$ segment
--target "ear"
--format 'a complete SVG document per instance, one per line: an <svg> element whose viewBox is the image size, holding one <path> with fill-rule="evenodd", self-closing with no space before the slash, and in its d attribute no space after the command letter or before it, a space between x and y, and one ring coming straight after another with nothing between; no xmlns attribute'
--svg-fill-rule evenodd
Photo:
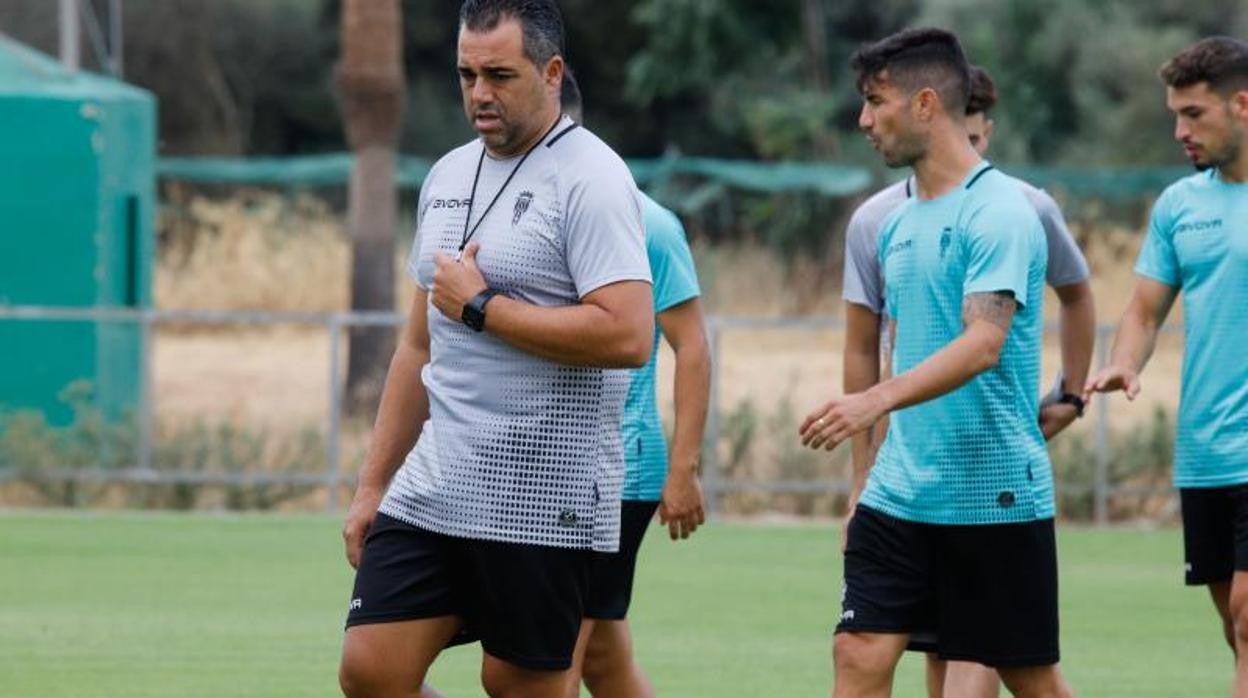
<svg viewBox="0 0 1248 698"><path fill-rule="evenodd" d="M1241 121L1248 122L1248 90L1239 90L1232 95L1230 99L1230 103L1232 114Z"/></svg>
<svg viewBox="0 0 1248 698"><path fill-rule="evenodd" d="M939 97L935 90L929 87L925 87L918 91L912 98L911 103L914 116L921 121L930 121L940 109L940 102Z"/></svg>
<svg viewBox="0 0 1248 698"><path fill-rule="evenodd" d="M552 86L559 91L562 87L562 83L565 66L564 60L562 56L556 54L549 59L545 66L543 73L543 79L548 86Z"/></svg>
<svg viewBox="0 0 1248 698"><path fill-rule="evenodd" d="M985 118L985 124L984 133L983 135L985 139L990 139L994 131L995 123L994 119L989 118Z"/></svg>

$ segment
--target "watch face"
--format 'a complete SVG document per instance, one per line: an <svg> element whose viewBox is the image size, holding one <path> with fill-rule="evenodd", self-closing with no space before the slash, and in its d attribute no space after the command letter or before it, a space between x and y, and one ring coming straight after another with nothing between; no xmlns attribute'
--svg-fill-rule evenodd
<svg viewBox="0 0 1248 698"><path fill-rule="evenodd" d="M482 331L485 317L483 312L471 304L466 304L463 309L461 317L464 324L475 331Z"/></svg>
<svg viewBox="0 0 1248 698"><path fill-rule="evenodd" d="M484 330L485 318L485 306L499 291L487 288L465 304L461 313L461 319L465 325L474 330L480 332Z"/></svg>
<svg viewBox="0 0 1248 698"><path fill-rule="evenodd" d="M1059 400L1060 403L1072 405L1076 410L1077 416L1082 417L1084 412L1085 404L1081 397L1073 394L1064 394Z"/></svg>

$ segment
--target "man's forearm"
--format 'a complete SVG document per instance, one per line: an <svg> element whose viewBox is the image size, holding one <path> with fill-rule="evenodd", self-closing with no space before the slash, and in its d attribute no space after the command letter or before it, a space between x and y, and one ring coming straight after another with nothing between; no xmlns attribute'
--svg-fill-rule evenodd
<svg viewBox="0 0 1248 698"><path fill-rule="evenodd" d="M963 334L910 370L881 383L870 389L883 403L885 413L927 401L957 389L978 375L996 365L1003 340L1002 330L986 321L980 320L974 322Z"/></svg>
<svg viewBox="0 0 1248 698"><path fill-rule="evenodd" d="M1061 299L1060 322L1060 340L1063 381L1063 390L1068 393L1080 393L1088 376L1093 355L1096 333L1095 303L1087 283L1083 282L1068 290L1063 289L1058 292Z"/></svg>
<svg viewBox="0 0 1248 698"><path fill-rule="evenodd" d="M395 473L415 444L422 426L429 416L428 396L421 380L421 371L429 359L428 351L400 344L392 359L386 378L368 453L359 475L359 490L384 491Z"/></svg>
<svg viewBox="0 0 1248 698"><path fill-rule="evenodd" d="M859 350L847 349L843 359L843 392L848 393L856 393L868 390L879 382L880 374L880 358L877 344ZM853 485L856 491L864 485L875 456L874 427L854 435L851 439L851 462L853 473Z"/></svg>
<svg viewBox="0 0 1248 698"><path fill-rule="evenodd" d="M1132 305L1123 316L1116 334L1110 362L1115 366L1125 367L1138 374L1144 368L1154 351L1160 325L1157 321Z"/></svg>
<svg viewBox="0 0 1248 698"><path fill-rule="evenodd" d="M701 444L709 407L711 373L709 347L703 342L683 343L675 350L674 398L675 406L675 427L671 449L670 462L673 467L687 467L694 472L700 459Z"/></svg>
<svg viewBox="0 0 1248 698"><path fill-rule="evenodd" d="M565 365L607 368L636 368L644 365L650 356L654 331L653 314L648 312L643 320L640 315L615 315L603 308L589 303L556 307L539 306L503 296L497 296L487 304L485 330L519 350Z"/></svg>

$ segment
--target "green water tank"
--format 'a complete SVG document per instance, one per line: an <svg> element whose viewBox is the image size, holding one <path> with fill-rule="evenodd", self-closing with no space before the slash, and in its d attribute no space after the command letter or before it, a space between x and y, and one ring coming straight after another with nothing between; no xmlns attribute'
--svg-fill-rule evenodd
<svg viewBox="0 0 1248 698"><path fill-rule="evenodd" d="M90 308L147 307L151 301L155 188L156 100L151 93L111 78L66 70L59 62L0 34L0 304ZM0 407L41 409L52 423L65 424L73 415L59 395L73 383L89 384L95 405L109 415L120 418L138 407L144 359L143 327L131 323L0 320Z"/></svg>

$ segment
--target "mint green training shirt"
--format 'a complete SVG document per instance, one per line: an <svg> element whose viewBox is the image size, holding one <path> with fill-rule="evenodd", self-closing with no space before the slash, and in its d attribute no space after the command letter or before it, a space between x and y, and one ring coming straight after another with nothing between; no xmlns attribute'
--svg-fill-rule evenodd
<svg viewBox="0 0 1248 698"><path fill-rule="evenodd" d="M1248 319L1248 184L1227 184L1213 169L1182 179L1166 189L1155 204L1147 236L1138 260L1135 272L1182 290L1185 344L1173 472L1174 481L1177 487L1218 487L1248 482Z"/></svg>
<svg viewBox="0 0 1248 698"><path fill-rule="evenodd" d="M1047 256L1045 234L1036 212L1016 182L983 162L954 190L932 200L909 199L887 219L878 244L888 316L897 322L892 364L897 375L907 372L963 335L963 299L973 293L1010 292L1018 305L997 365L955 390L931 400L894 412L860 502L897 518L933 524L990 524L1023 522L1054 516L1052 470L1037 419L1042 332L1042 298Z"/></svg>

